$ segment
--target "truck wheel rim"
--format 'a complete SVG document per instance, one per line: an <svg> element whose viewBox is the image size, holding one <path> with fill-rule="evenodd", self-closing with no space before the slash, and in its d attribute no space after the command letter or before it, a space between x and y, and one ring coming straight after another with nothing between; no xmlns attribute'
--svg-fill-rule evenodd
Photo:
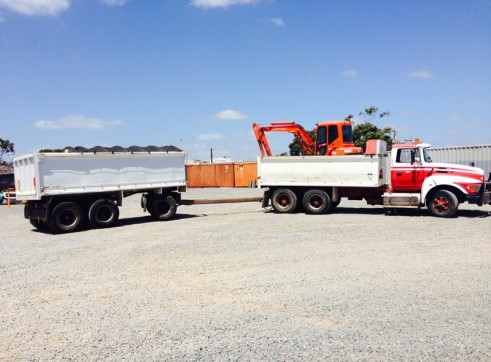
<svg viewBox="0 0 491 362"><path fill-rule="evenodd" d="M113 211L107 206L101 206L97 211L96 213L97 217L98 220L106 222L111 220L113 217Z"/></svg>
<svg viewBox="0 0 491 362"><path fill-rule="evenodd" d="M440 198L436 198L433 203L433 207L438 211L442 212L443 211L447 211L449 207L448 202L448 200L444 197L438 197Z"/></svg>
<svg viewBox="0 0 491 362"><path fill-rule="evenodd" d="M59 220L60 222L63 226L70 226L74 224L76 222L77 218L72 211L66 210L60 214Z"/></svg>
<svg viewBox="0 0 491 362"><path fill-rule="evenodd" d="M318 209L322 207L323 203L322 198L317 195L314 195L309 199L309 203L312 208Z"/></svg>
<svg viewBox="0 0 491 362"><path fill-rule="evenodd" d="M286 195L281 195L279 199L279 201L280 205L284 207L288 206L291 202L289 197Z"/></svg>

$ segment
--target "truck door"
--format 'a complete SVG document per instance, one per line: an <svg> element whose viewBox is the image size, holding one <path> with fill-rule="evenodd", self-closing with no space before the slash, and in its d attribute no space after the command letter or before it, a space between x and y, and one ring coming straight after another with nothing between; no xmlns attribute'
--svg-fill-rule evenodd
<svg viewBox="0 0 491 362"><path fill-rule="evenodd" d="M427 175L421 161L421 157L419 148L401 148L396 150L396 155L395 162L392 166L391 171L391 176L392 188L397 191L405 191L409 192L413 191L415 192L421 190L422 185Z"/></svg>

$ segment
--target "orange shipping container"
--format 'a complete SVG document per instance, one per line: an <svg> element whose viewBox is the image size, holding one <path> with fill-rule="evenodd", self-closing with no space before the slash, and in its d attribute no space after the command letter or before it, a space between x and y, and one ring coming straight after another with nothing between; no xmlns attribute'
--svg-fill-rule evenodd
<svg viewBox="0 0 491 362"><path fill-rule="evenodd" d="M248 187L257 180L257 162L245 162L241 163L207 164L186 165L187 185L190 188L205 187Z"/></svg>
<svg viewBox="0 0 491 362"><path fill-rule="evenodd" d="M190 165L186 166L187 178L187 184L189 188L198 187L234 187L234 171L233 164L200 164L196 165Z"/></svg>
<svg viewBox="0 0 491 362"><path fill-rule="evenodd" d="M252 182L255 186L257 179L257 162L248 162L246 163L234 163L234 173L235 187L249 187Z"/></svg>

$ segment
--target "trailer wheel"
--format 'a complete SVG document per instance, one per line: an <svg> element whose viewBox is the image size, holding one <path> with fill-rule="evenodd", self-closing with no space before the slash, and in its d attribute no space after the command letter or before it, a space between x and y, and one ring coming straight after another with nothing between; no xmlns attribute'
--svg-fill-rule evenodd
<svg viewBox="0 0 491 362"><path fill-rule="evenodd" d="M155 220L162 220L162 221L171 219L175 214L177 209L177 205L175 200L172 196L168 195L157 195L159 196L154 196L147 200L148 204L147 207L149 212Z"/></svg>
<svg viewBox="0 0 491 362"><path fill-rule="evenodd" d="M276 189L272 194L271 199L271 203L273 208L276 212L283 213L289 213L293 212L296 208L298 203L296 194L292 190L288 189Z"/></svg>
<svg viewBox="0 0 491 362"><path fill-rule="evenodd" d="M29 220L31 224L31 225L40 231L46 231L50 230L49 227L45 221L41 221L36 219L31 219Z"/></svg>
<svg viewBox="0 0 491 362"><path fill-rule="evenodd" d="M303 206L306 213L311 214L321 214L327 212L330 208L332 204L329 195L325 191L317 189L311 189L313 190L308 190L305 194L303 198Z"/></svg>
<svg viewBox="0 0 491 362"><path fill-rule="evenodd" d="M55 206L52 213L51 218L48 222L48 225L51 230L55 232L71 232L76 230L83 224L84 218L84 214L82 208L77 204L73 202L62 202Z"/></svg>
<svg viewBox="0 0 491 362"><path fill-rule="evenodd" d="M430 196L427 202L428 208L433 216L449 218L452 217L456 214L458 208L459 202L455 194L450 191L446 190L437 190L434 194Z"/></svg>
<svg viewBox="0 0 491 362"><path fill-rule="evenodd" d="M103 198L95 201L90 207L88 214L89 221L91 225L95 228L105 228L113 226L119 218L119 209L115 202L107 198Z"/></svg>

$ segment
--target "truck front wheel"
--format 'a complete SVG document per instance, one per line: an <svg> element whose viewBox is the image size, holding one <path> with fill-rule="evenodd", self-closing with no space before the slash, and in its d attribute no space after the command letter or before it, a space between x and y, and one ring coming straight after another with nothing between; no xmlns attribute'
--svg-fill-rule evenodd
<svg viewBox="0 0 491 362"><path fill-rule="evenodd" d="M428 208L433 216L442 217L448 218L453 217L456 213L458 208L459 202L455 194L450 191L446 190L437 190L434 194L430 196L427 203Z"/></svg>
<svg viewBox="0 0 491 362"><path fill-rule="evenodd" d="M303 206L306 213L311 214L321 214L326 212L330 209L331 205L331 201L329 195L323 190L314 189L312 190L308 190L305 194L303 198Z"/></svg>
<svg viewBox="0 0 491 362"><path fill-rule="evenodd" d="M119 218L119 209L117 205L111 200L106 198L102 198L95 201L90 207L88 214L89 221L92 226L96 228L105 228L113 226Z"/></svg>
<svg viewBox="0 0 491 362"><path fill-rule="evenodd" d="M82 208L77 204L73 202L62 202L55 206L52 213L51 217L48 221L48 225L53 232L71 232L77 230L82 224L84 220L84 214Z"/></svg>
<svg viewBox="0 0 491 362"><path fill-rule="evenodd" d="M152 197L148 201L148 210L154 219L159 220L168 220L172 218L175 214L177 209L177 205L175 200L172 196L168 195L157 195Z"/></svg>
<svg viewBox="0 0 491 362"><path fill-rule="evenodd" d="M276 212L283 213L291 213L296 209L297 205L297 196L292 190L288 189L276 189L272 194L271 199L271 203L273 208Z"/></svg>

